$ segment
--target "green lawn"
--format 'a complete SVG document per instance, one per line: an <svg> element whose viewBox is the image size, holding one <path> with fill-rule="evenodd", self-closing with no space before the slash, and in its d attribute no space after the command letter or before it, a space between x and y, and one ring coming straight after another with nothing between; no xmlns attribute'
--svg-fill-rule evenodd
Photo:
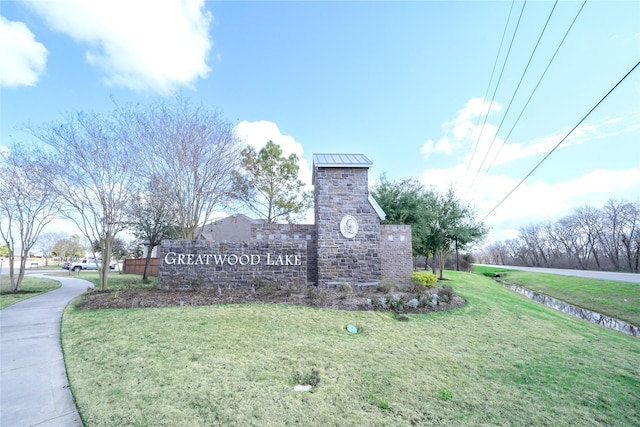
<svg viewBox="0 0 640 427"><path fill-rule="evenodd" d="M157 286L157 277L149 277L149 283L143 283L141 275L119 273L118 272L113 271L109 273L108 280L108 289L121 289L136 288L153 287ZM83 271L79 272L72 272L71 274L82 279L87 280L94 284L95 289L99 289L99 273L96 271Z"/></svg>
<svg viewBox="0 0 640 427"><path fill-rule="evenodd" d="M493 277L493 272L499 272L503 281L545 294L574 305L640 326L640 284L574 277L512 270L498 269L489 267L475 266L474 271Z"/></svg>
<svg viewBox="0 0 640 427"><path fill-rule="evenodd" d="M60 287L60 283L54 280L41 278L37 278L26 276L24 277L20 291L16 293L9 291L10 286L9 281L9 276L8 275L0 277L0 286L1 290L0 297L0 309L2 309L13 304L40 294L46 292L56 289Z"/></svg>
<svg viewBox="0 0 640 427"><path fill-rule="evenodd" d="M62 339L70 386L86 426L273 426L296 425L346 426L418 426L437 425L460 426L639 426L640 418L640 341L636 338L576 319L535 303L478 274L447 272L448 283L468 301L466 307L454 311L410 316L409 322L400 322L381 312L352 312L277 305L239 305L117 310L83 311L70 304L63 316ZM295 378L315 376L321 380L313 392L294 392ZM352 336L345 331L346 324L358 325L362 332Z"/></svg>

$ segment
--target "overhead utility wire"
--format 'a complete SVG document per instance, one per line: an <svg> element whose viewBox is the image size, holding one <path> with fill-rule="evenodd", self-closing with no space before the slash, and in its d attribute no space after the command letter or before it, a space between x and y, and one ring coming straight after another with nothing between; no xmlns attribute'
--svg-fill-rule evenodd
<svg viewBox="0 0 640 427"><path fill-rule="evenodd" d="M502 36L498 51L496 56L491 74L483 99L483 101L486 99L489 92L499 58L505 38L508 27L513 9L515 4L515 0L513 0L511 6L505 27ZM468 173L478 147L479 139L475 145L470 159L464 174L462 182L465 182ZM476 123L476 127L478 126L481 118L483 114L479 114Z"/></svg>
<svg viewBox="0 0 640 427"><path fill-rule="evenodd" d="M509 197L513 194L528 177L532 175L535 170L571 135L575 130L616 88L640 65L640 60L615 84L598 102L595 106L591 108L587 114L555 145L549 152L505 197L488 213L482 218L481 222L485 220L489 216Z"/></svg>
<svg viewBox="0 0 640 427"><path fill-rule="evenodd" d="M492 106L504 71L508 60L511 49L513 45L526 4L526 0L525 0L518 19L511 41L502 66L501 71L492 96L489 105L488 109L485 116L484 121L477 139L476 143L476 147L478 146L482 136ZM474 182L479 172L478 170L472 181Z"/></svg>
<svg viewBox="0 0 640 427"><path fill-rule="evenodd" d="M496 140L502 126L509 112L515 98L522 83L535 54L552 16L559 0L556 0L552 8L541 32L523 72L507 107L492 140L489 148L486 152L478 170L478 172L481 170L485 163L490 152L490 150ZM473 195L473 185L478 177L480 175L476 174L474 179L469 188L470 193L470 199Z"/></svg>
<svg viewBox="0 0 640 427"><path fill-rule="evenodd" d="M482 182L495 163L502 149L506 144L523 114L534 95L560 49L581 12L586 4L587 0L584 1L582 5L564 35L564 36L539 79L536 85L532 91L529 97L507 135L503 141L500 147L489 166L484 172L476 188L479 188Z"/></svg>

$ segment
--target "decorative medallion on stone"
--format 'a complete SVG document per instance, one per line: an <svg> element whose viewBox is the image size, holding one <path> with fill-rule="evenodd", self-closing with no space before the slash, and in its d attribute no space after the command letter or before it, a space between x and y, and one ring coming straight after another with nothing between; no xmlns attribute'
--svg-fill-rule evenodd
<svg viewBox="0 0 640 427"><path fill-rule="evenodd" d="M349 239L355 237L358 231L358 222L355 217L349 215L345 215L342 219L340 223L340 230L343 236Z"/></svg>

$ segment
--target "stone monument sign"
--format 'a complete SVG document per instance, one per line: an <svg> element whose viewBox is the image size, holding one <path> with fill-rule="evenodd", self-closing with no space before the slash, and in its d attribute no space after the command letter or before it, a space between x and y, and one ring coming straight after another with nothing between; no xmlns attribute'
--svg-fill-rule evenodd
<svg viewBox="0 0 640 427"><path fill-rule="evenodd" d="M260 280L265 280L314 285L330 285L338 283L367 284L389 281L396 283L409 283L412 272L411 226L405 225L382 225L385 214L368 190L368 170L373 164L363 154L314 154L313 159L313 173L315 224L269 224L240 215L234 215L206 226L203 240L196 241L172 240L163 241L160 247L160 264L159 287L170 289L211 288L219 286L250 286ZM235 232L238 239L233 239Z"/></svg>

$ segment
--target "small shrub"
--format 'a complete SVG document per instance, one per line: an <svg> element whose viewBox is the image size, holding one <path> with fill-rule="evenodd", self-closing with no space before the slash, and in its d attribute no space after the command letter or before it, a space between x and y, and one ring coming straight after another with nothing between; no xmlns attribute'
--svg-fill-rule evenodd
<svg viewBox="0 0 640 427"><path fill-rule="evenodd" d="M397 295L393 295L392 297L388 299L388 307L396 313L401 313L404 309L404 304L405 304L402 298Z"/></svg>
<svg viewBox="0 0 640 427"><path fill-rule="evenodd" d="M436 293L429 295L430 299L431 300L427 303L432 307L435 307L439 302L439 295Z"/></svg>
<svg viewBox="0 0 640 427"><path fill-rule="evenodd" d="M428 288L434 286L437 282L437 276L430 272L424 271L417 271L412 273L412 282L415 281L419 283Z"/></svg>
<svg viewBox="0 0 640 427"><path fill-rule="evenodd" d="M293 380L295 384L304 385L309 385L315 388L319 384L320 380L320 374L318 370L313 368L309 371L304 372L296 371L298 370L293 371Z"/></svg>
<svg viewBox="0 0 640 427"><path fill-rule="evenodd" d="M350 292L354 289L352 287L349 283L343 282L338 285L338 291L341 292Z"/></svg>
<svg viewBox="0 0 640 427"><path fill-rule="evenodd" d="M393 284L389 282L381 281L376 288L376 291L382 293L387 293L391 292L394 288Z"/></svg>
<svg viewBox="0 0 640 427"><path fill-rule="evenodd" d="M418 298L413 298L409 300L406 305L411 308L414 309L418 308L420 304L420 302Z"/></svg>
<svg viewBox="0 0 640 427"><path fill-rule="evenodd" d="M408 286L407 284L406 291L408 292L416 294L417 296L422 295L429 289L420 282L418 280L412 279Z"/></svg>
<svg viewBox="0 0 640 427"><path fill-rule="evenodd" d="M439 296L440 301L447 303L453 300L454 296L456 295L454 291L451 287L447 285L442 287L438 294Z"/></svg>
<svg viewBox="0 0 640 427"><path fill-rule="evenodd" d="M384 308L386 303L386 298L384 297L380 297L382 298L375 298L371 300L372 306L373 304L374 309L380 309Z"/></svg>
<svg viewBox="0 0 640 427"><path fill-rule="evenodd" d="M398 321L409 321L410 319L407 315L400 313L395 313L394 315L394 319Z"/></svg>
<svg viewBox="0 0 640 427"><path fill-rule="evenodd" d="M310 286L307 288L307 292L306 294L307 298L313 301L317 300L319 296L318 293L319 293L315 286Z"/></svg>

